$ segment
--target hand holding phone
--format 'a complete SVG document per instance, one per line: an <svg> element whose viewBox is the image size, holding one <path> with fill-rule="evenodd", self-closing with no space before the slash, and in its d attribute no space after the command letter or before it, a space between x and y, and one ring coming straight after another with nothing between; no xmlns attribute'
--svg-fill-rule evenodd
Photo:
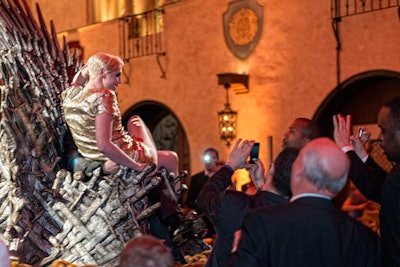
<svg viewBox="0 0 400 267"><path fill-rule="evenodd" d="M256 160L258 160L259 155L259 151L260 143L259 142L255 142L250 152L250 158L249 163L254 164Z"/></svg>
<svg viewBox="0 0 400 267"><path fill-rule="evenodd" d="M360 127L358 130L358 138L361 138L363 134L364 130L364 129Z"/></svg>

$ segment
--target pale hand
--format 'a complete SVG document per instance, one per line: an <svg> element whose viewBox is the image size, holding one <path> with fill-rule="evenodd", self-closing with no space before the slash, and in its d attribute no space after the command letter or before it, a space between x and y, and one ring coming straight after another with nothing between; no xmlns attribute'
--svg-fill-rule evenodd
<svg viewBox="0 0 400 267"><path fill-rule="evenodd" d="M351 115L348 115L345 117L340 114L338 114L333 116L333 121L334 129L333 134L334 140L339 147L342 148L346 146L350 146L351 145L350 141L351 129Z"/></svg>
<svg viewBox="0 0 400 267"><path fill-rule="evenodd" d="M252 148L255 142L254 140L246 140L244 141L239 145L242 139L238 139L235 143L228 157L226 165L227 164L228 165L234 170L245 168L247 159Z"/></svg>

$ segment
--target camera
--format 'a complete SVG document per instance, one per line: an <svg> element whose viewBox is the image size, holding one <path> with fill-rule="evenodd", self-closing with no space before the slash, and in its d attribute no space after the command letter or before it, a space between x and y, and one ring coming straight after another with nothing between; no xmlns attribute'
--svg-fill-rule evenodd
<svg viewBox="0 0 400 267"><path fill-rule="evenodd" d="M254 164L257 159L258 161L259 151L260 144L259 142L255 142L250 152L250 158L249 163L250 163Z"/></svg>
<svg viewBox="0 0 400 267"><path fill-rule="evenodd" d="M205 163L207 163L211 162L212 159L210 155L204 155L203 159Z"/></svg>

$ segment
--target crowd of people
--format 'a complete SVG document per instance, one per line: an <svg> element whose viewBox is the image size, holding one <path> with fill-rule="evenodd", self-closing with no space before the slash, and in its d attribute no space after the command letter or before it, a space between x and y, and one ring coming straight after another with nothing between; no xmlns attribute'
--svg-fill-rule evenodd
<svg viewBox="0 0 400 267"><path fill-rule="evenodd" d="M205 169L191 177L188 194L184 206L203 216L207 225L208 235L213 240L211 253L205 265L209 267L238 266L400 266L400 170L397 164L388 174L369 155L365 147L368 132L364 129L363 135L353 135L350 115L335 114L333 118L333 138L322 137L318 125L312 120L305 118L296 118L283 135L282 150L267 169L261 159L249 164L248 157L255 141L237 139L224 164L220 162L218 150L208 147L203 154ZM104 53L99 53L89 58L88 62L76 75L71 86L62 95L65 120L70 131L74 150L69 155L67 166L72 170L89 167L87 162L95 162L105 174L116 174L123 166L139 172L149 165L154 166L154 171L164 167L171 173L178 174L178 156L175 152L158 150L144 122L137 115L131 119L126 130L122 125L115 89L121 82L123 61L118 57ZM175 230L179 227L182 211L175 194L177 189L166 182L153 198L161 202L162 207L151 222L152 233L129 240L121 254L120 267L148 266L171 267L176 261L185 262L183 255L176 252L172 239ZM385 103L378 115L378 123L383 150L389 161L396 163L400 160L400 97ZM360 214L372 201L381 204L379 234L360 222ZM232 184L232 175L238 169L246 169L257 192L251 195L235 190ZM354 188L348 200L339 207L333 202L350 180ZM6 245L0 242L0 266L10 266Z"/></svg>
<svg viewBox="0 0 400 267"><path fill-rule="evenodd" d="M395 182L396 167L389 176L369 155L365 147L365 137L368 133L365 128L361 136L352 135L350 116L344 117L339 114L333 117L334 130L333 138L321 137L319 127L311 120L304 118L297 118L290 125L288 131L284 134L281 152L264 175L264 167L260 159L253 164L248 163L247 158L255 140L237 140L225 164L210 178L204 184L196 200L197 206L213 222L216 232L216 239L209 258L205 266L399 266L396 253L397 237L395 226L400 225L395 208L398 198L395 193L396 183L388 188L388 181ZM400 129L400 98L384 105L378 117L378 124L382 131L380 137L384 151L390 161L397 162L400 154L397 150L396 135ZM248 170L253 183L259 189L255 195L250 195L230 189L231 177L235 170L243 168ZM378 232L360 222L359 212L369 208L372 202L382 203L381 218L386 220ZM335 200L347 185L356 185L341 206L336 205Z"/></svg>

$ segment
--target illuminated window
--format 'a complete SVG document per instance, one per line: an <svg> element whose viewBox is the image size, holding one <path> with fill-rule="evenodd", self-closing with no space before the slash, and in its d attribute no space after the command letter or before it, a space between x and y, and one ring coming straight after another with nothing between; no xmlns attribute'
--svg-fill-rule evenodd
<svg viewBox="0 0 400 267"><path fill-rule="evenodd" d="M107 21L121 17L125 15L134 14L138 14L155 9L162 5L163 0L89 0L92 11L94 23L103 22Z"/></svg>

